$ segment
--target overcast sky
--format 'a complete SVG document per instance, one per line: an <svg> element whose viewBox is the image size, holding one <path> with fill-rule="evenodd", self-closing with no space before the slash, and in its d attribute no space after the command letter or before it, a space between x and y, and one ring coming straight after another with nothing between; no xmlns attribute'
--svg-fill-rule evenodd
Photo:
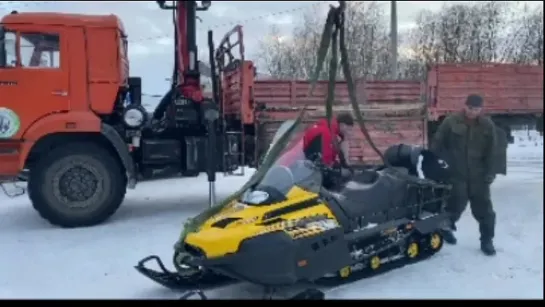
<svg viewBox="0 0 545 307"><path fill-rule="evenodd" d="M129 50L131 65L131 74L142 76L144 91L148 93L162 93L168 86L168 82L164 81L171 74L173 62L172 49L172 25L170 12L159 9L155 1L95 1L91 2L73 1L62 2L44 1L29 2L7 1L0 1L0 14L5 14L14 9L21 11L54 11L72 13L101 14L116 14L122 19L129 36ZM244 28L244 42L246 49L246 58L251 59L256 51L258 40L264 37L268 32L271 25L277 25L283 33L288 34L301 17L305 11L319 9L325 14L328 5L326 1L224 1L220 2L212 1L212 6L209 11L198 13L203 21L198 23L198 39L201 56L207 55L207 31L210 27L214 30L216 42L229 30L239 22ZM398 22L400 29L410 26L419 10L424 9L438 10L445 1L398 1ZM389 1L379 1L384 3L384 9L389 10Z"/></svg>

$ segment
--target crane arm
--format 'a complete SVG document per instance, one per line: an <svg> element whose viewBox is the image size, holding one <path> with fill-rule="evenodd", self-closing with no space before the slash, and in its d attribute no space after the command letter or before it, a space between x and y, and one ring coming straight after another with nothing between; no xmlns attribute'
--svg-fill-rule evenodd
<svg viewBox="0 0 545 307"><path fill-rule="evenodd" d="M211 5L211 1L201 1L200 7L196 1L172 1L172 5L167 5L166 1L156 1L160 8L166 10L173 10L173 20L175 29L174 33L175 57L174 77L172 81L183 97L190 99L196 102L201 102L203 98L200 83L200 75L198 63L198 56L196 22L197 20L196 11L206 11Z"/></svg>

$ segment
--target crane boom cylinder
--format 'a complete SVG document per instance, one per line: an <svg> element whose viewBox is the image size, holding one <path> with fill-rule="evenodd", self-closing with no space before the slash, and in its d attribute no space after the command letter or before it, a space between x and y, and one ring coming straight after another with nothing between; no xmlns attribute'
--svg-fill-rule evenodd
<svg viewBox="0 0 545 307"><path fill-rule="evenodd" d="M185 32L180 31L181 38L179 41L179 50L183 50L182 54L183 58L182 67L184 74L191 77L200 77L199 75L197 61L198 61L197 56L196 27L196 19L197 1L179 1L177 6L178 12L178 19L179 29L185 29ZM186 44L185 49L180 44Z"/></svg>

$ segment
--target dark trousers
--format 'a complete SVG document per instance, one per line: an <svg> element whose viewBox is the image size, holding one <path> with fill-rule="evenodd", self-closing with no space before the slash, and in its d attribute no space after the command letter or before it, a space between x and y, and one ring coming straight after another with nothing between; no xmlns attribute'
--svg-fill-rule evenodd
<svg viewBox="0 0 545 307"><path fill-rule="evenodd" d="M454 182L452 187L451 196L448 201L446 210L450 215L453 229L456 229L455 224L460 218L467 206L468 202L470 203L470 208L473 216L477 221L479 225L481 240L492 240L495 234L495 225L496 215L493 209L493 205L491 201L490 192L490 186L491 185L479 180L478 182L458 181Z"/></svg>

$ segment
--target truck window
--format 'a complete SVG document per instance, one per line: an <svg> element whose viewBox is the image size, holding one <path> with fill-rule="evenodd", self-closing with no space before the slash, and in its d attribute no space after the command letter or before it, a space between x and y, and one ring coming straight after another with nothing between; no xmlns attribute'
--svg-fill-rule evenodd
<svg viewBox="0 0 545 307"><path fill-rule="evenodd" d="M5 45L5 28L2 26L0 26L0 67L5 67L6 60Z"/></svg>
<svg viewBox="0 0 545 307"><path fill-rule="evenodd" d="M127 59L128 59L128 47L127 36L126 36L122 33L120 33L120 42L119 40L120 46L120 55Z"/></svg>
<svg viewBox="0 0 545 307"><path fill-rule="evenodd" d="M20 35L20 55L21 57L20 62L22 67L27 68L60 68L60 39L58 34L30 33L21 32Z"/></svg>
<svg viewBox="0 0 545 307"><path fill-rule="evenodd" d="M0 38L0 67L15 67L17 62L16 47L16 35L14 32L6 31L2 31Z"/></svg>

